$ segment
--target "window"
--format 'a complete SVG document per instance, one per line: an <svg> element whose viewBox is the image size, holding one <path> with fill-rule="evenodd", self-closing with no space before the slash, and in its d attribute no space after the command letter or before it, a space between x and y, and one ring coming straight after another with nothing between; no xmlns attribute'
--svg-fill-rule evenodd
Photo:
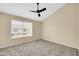
<svg viewBox="0 0 79 59"><path fill-rule="evenodd" d="M32 36L32 23L20 21L15 20L11 20L11 38L16 38L23 37L27 37Z"/></svg>

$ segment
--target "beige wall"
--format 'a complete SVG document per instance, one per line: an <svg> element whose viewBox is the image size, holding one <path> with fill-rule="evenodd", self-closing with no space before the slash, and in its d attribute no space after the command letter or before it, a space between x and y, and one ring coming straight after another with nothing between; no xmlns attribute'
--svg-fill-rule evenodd
<svg viewBox="0 0 79 59"><path fill-rule="evenodd" d="M22 43L27 42L34 40L40 39L40 35L41 31L40 33L41 30L40 26L40 22L29 20L25 18L14 16L2 13L0 13L0 48L1 48L14 45ZM11 27L10 29L11 25L10 26L11 19L22 20L23 21L32 22L33 24L33 36L31 37L26 37L14 39L11 39L10 33L11 34L10 32L11 30L10 31Z"/></svg>
<svg viewBox="0 0 79 59"><path fill-rule="evenodd" d="M77 45L79 50L79 4L77 4L77 14L78 18L77 16L78 20L77 22L78 28L77 27L78 30L77 35L78 33Z"/></svg>
<svg viewBox="0 0 79 59"><path fill-rule="evenodd" d="M77 9L76 4L66 4L65 6L58 11L53 15L52 15L47 19L43 22L42 23L42 38L46 40L50 41L64 45L75 48L79 48L77 46Z"/></svg>

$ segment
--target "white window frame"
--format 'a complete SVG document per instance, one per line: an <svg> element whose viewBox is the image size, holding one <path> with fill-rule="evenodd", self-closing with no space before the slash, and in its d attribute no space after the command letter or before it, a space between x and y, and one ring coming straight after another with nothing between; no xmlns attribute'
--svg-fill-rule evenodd
<svg viewBox="0 0 79 59"><path fill-rule="evenodd" d="M33 23L21 21L12 19L11 22L11 39L15 38L26 37L32 37L32 27L33 29L32 24Z"/></svg>

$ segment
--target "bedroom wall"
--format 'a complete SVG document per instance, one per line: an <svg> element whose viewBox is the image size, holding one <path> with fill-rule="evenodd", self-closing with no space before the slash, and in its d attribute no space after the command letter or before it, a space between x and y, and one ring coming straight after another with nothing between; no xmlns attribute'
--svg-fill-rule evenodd
<svg viewBox="0 0 79 59"><path fill-rule="evenodd" d="M79 45L79 43L77 43L78 39L77 38L77 31L78 33L77 29L78 31L77 24L78 24L77 21L77 9L76 4L67 4L58 11L54 14L48 17L48 19L46 19L46 20L42 22L42 37L45 41L46 40L60 44L75 48L78 48L77 44L78 45Z"/></svg>
<svg viewBox="0 0 79 59"><path fill-rule="evenodd" d="M77 19L78 18L77 22L78 28L78 33L77 31L78 36L77 45L79 50L79 4L77 4L77 17L78 15Z"/></svg>
<svg viewBox="0 0 79 59"><path fill-rule="evenodd" d="M31 20L24 18L20 17L7 14L4 13L0 13L0 48L2 48L14 45L20 44L26 42L27 42L35 40L40 39L40 35L41 31L40 33L41 29L40 22ZM11 25L10 22L11 24L11 19L14 19L23 21L32 22L33 24L33 36L31 37L23 37L21 38L11 39L11 35L10 37L11 32L10 34L11 28L10 29Z"/></svg>

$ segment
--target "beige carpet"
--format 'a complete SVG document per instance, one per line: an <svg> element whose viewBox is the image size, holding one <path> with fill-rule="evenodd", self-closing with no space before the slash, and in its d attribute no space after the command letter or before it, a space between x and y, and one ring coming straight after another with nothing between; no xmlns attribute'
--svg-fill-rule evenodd
<svg viewBox="0 0 79 59"><path fill-rule="evenodd" d="M0 49L0 56L76 56L77 54L77 50L72 48L61 45L54 43L49 42L44 40L35 40L37 41L33 41L28 43L21 44L19 45L6 48Z"/></svg>

